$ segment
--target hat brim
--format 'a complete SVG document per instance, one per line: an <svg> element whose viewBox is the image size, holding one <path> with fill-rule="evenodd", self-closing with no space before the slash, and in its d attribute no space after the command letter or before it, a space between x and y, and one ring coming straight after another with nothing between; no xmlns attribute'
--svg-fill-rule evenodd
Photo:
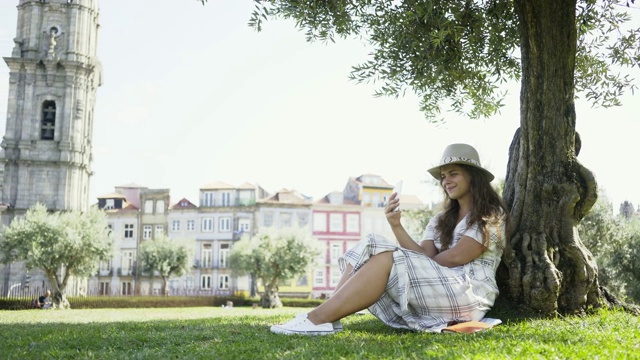
<svg viewBox="0 0 640 360"><path fill-rule="evenodd" d="M440 181L441 177L441 167L447 165L458 164L476 168L482 170L487 176L489 182L493 181L495 177L492 173L482 167L476 165L468 162L462 161L454 161L439 165L438 165L427 170L436 180Z"/></svg>

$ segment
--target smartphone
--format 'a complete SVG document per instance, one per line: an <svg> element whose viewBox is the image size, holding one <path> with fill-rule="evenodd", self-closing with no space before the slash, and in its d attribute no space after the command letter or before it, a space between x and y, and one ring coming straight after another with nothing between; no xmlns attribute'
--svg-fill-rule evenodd
<svg viewBox="0 0 640 360"><path fill-rule="evenodd" d="M401 196L403 182L402 179L395 184L393 191L397 193L397 197L399 200L400 194ZM399 206L393 211L400 211L400 206Z"/></svg>

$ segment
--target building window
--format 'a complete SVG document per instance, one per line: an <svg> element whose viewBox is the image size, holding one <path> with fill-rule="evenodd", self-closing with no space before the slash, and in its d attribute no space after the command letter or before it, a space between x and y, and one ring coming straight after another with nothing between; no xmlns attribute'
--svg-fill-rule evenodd
<svg viewBox="0 0 640 360"><path fill-rule="evenodd" d="M362 199L362 205L367 206L371 206L371 198L369 193L364 193Z"/></svg>
<svg viewBox="0 0 640 360"><path fill-rule="evenodd" d="M229 275L220 275L219 277L219 281L218 288L222 290L226 290L229 289Z"/></svg>
<svg viewBox="0 0 640 360"><path fill-rule="evenodd" d="M309 217L307 213L299 213L298 216L298 225L299 227L303 227L307 226L309 221Z"/></svg>
<svg viewBox="0 0 640 360"><path fill-rule="evenodd" d="M204 268L211 268L212 266L212 245L210 244L203 244L202 247L202 252L201 259L202 263L201 267Z"/></svg>
<svg viewBox="0 0 640 360"><path fill-rule="evenodd" d="M107 273L111 270L111 260L106 260L108 261L100 261L99 270L100 274Z"/></svg>
<svg viewBox="0 0 640 360"><path fill-rule="evenodd" d="M44 101L42 108L41 134L40 140L54 140L55 129L56 113L56 105L55 101Z"/></svg>
<svg viewBox="0 0 640 360"><path fill-rule="evenodd" d="M195 229L195 220L187 220L187 231L194 231Z"/></svg>
<svg viewBox="0 0 640 360"><path fill-rule="evenodd" d="M99 285L99 295L110 295L110 283L108 282L100 282Z"/></svg>
<svg viewBox="0 0 640 360"><path fill-rule="evenodd" d="M219 232L227 232L231 231L231 218L229 217L222 217L220 218L219 219Z"/></svg>
<svg viewBox="0 0 640 360"><path fill-rule="evenodd" d="M158 214L164 214L165 212L165 204L164 200L157 200L156 203L156 209L155 213Z"/></svg>
<svg viewBox="0 0 640 360"><path fill-rule="evenodd" d="M130 251L125 250L122 254L121 265L121 276L130 276L133 267L135 255L134 257L134 251Z"/></svg>
<svg viewBox="0 0 640 360"><path fill-rule="evenodd" d="M124 237L125 239L129 239L133 238L134 230L134 224L125 224L124 227Z"/></svg>
<svg viewBox="0 0 640 360"><path fill-rule="evenodd" d="M313 231L318 232L326 232L326 213L314 213L313 216Z"/></svg>
<svg viewBox="0 0 640 360"><path fill-rule="evenodd" d="M350 233L355 233L359 232L359 218L358 214L347 214L346 217L346 223L347 221L346 227L346 231Z"/></svg>
<svg viewBox="0 0 640 360"><path fill-rule="evenodd" d="M343 214L339 213L335 214L330 214L330 232L343 232Z"/></svg>
<svg viewBox="0 0 640 360"><path fill-rule="evenodd" d="M342 256L342 248L341 244L337 243L332 243L331 246L331 262L332 264L336 264L338 263L338 259Z"/></svg>
<svg viewBox="0 0 640 360"><path fill-rule="evenodd" d="M302 287L304 286L308 286L308 276L306 275L302 275L302 276L298 278L296 282L296 286Z"/></svg>
<svg viewBox="0 0 640 360"><path fill-rule="evenodd" d="M249 232L251 228L251 220L249 219L239 219L238 222L238 229L240 233Z"/></svg>
<svg viewBox="0 0 640 360"><path fill-rule="evenodd" d="M373 196L372 203L374 207L383 207L386 205L382 202L381 198L381 195L378 193L374 193Z"/></svg>
<svg viewBox="0 0 640 360"><path fill-rule="evenodd" d="M161 236L165 234L164 229L164 225L155 225L155 235L156 237Z"/></svg>
<svg viewBox="0 0 640 360"><path fill-rule="evenodd" d="M314 286L324 286L325 284L325 274L323 269L316 269L314 272Z"/></svg>
<svg viewBox="0 0 640 360"><path fill-rule="evenodd" d="M153 212L153 200L146 200L144 204L144 213L148 214L152 214Z"/></svg>
<svg viewBox="0 0 640 360"><path fill-rule="evenodd" d="M152 226L150 225L144 225L143 228L143 239L151 239L152 235Z"/></svg>
<svg viewBox="0 0 640 360"><path fill-rule="evenodd" d="M219 267L222 268L226 268L227 266L227 260L230 250L230 245L228 244L220 244L219 255Z"/></svg>
<svg viewBox="0 0 640 360"><path fill-rule="evenodd" d="M212 232L213 230L213 219L211 218L203 218L202 221L202 231L205 232Z"/></svg>
<svg viewBox="0 0 640 360"><path fill-rule="evenodd" d="M266 227L271 227L273 224L273 213L269 212L270 213L264 213L263 220L263 226Z"/></svg>
<svg viewBox="0 0 640 360"><path fill-rule="evenodd" d="M105 204L103 208L103 210L109 210L114 209L115 206L114 199L106 199Z"/></svg>
<svg viewBox="0 0 640 360"><path fill-rule="evenodd" d="M212 192L204 192L203 195L203 206L208 207L210 207L214 205L214 193Z"/></svg>
<svg viewBox="0 0 640 360"><path fill-rule="evenodd" d="M172 226L171 228L173 232L176 232L180 230L180 220L173 220L172 222Z"/></svg>
<svg viewBox="0 0 640 360"><path fill-rule="evenodd" d="M207 290L211 289L211 275L201 275L201 289L203 290Z"/></svg>
<svg viewBox="0 0 640 360"><path fill-rule="evenodd" d="M280 214L280 226L286 228L291 227L292 223L292 213L286 212L284 212Z"/></svg>
<svg viewBox="0 0 640 360"><path fill-rule="evenodd" d="M196 279L195 277L191 275L187 275L185 279L185 288L190 290L195 289L196 285Z"/></svg>
<svg viewBox="0 0 640 360"><path fill-rule="evenodd" d="M224 192L220 195L222 195L222 206L231 206L231 193L229 192Z"/></svg>
<svg viewBox="0 0 640 360"><path fill-rule="evenodd" d="M122 285L122 295L132 295L132 283L130 282L124 282L120 285Z"/></svg>

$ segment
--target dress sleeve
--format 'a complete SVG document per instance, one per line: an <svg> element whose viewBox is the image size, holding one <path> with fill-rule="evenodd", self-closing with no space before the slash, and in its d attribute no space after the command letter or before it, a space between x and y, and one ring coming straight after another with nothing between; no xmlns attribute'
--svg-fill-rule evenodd
<svg viewBox="0 0 640 360"><path fill-rule="evenodd" d="M470 226L463 232L462 236L466 236L469 237L473 239L481 244L483 244L483 238L484 234L483 233L479 228L477 223L474 223L474 224Z"/></svg>

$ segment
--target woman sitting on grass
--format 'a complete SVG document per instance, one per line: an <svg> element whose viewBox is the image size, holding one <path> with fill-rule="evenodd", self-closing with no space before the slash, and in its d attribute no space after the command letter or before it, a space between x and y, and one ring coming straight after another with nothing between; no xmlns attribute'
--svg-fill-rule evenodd
<svg viewBox="0 0 640 360"><path fill-rule="evenodd" d="M495 277L505 243L505 225L508 221L508 212L500 197L490 184L494 176L481 166L477 151L468 144L451 144L445 150L439 165L427 171L439 181L445 193L444 210L430 220L419 244L412 239L401 224L401 211L395 211L399 204L398 193L392 194L384 211L398 243L392 242L378 235L370 234L338 260L343 274L332 297L307 314L301 314L285 324L271 326L271 332L281 334L324 335L342 331L341 318L367 308L370 312L391 327L423 331L438 331L453 322L480 320L493 305L498 293Z"/></svg>

